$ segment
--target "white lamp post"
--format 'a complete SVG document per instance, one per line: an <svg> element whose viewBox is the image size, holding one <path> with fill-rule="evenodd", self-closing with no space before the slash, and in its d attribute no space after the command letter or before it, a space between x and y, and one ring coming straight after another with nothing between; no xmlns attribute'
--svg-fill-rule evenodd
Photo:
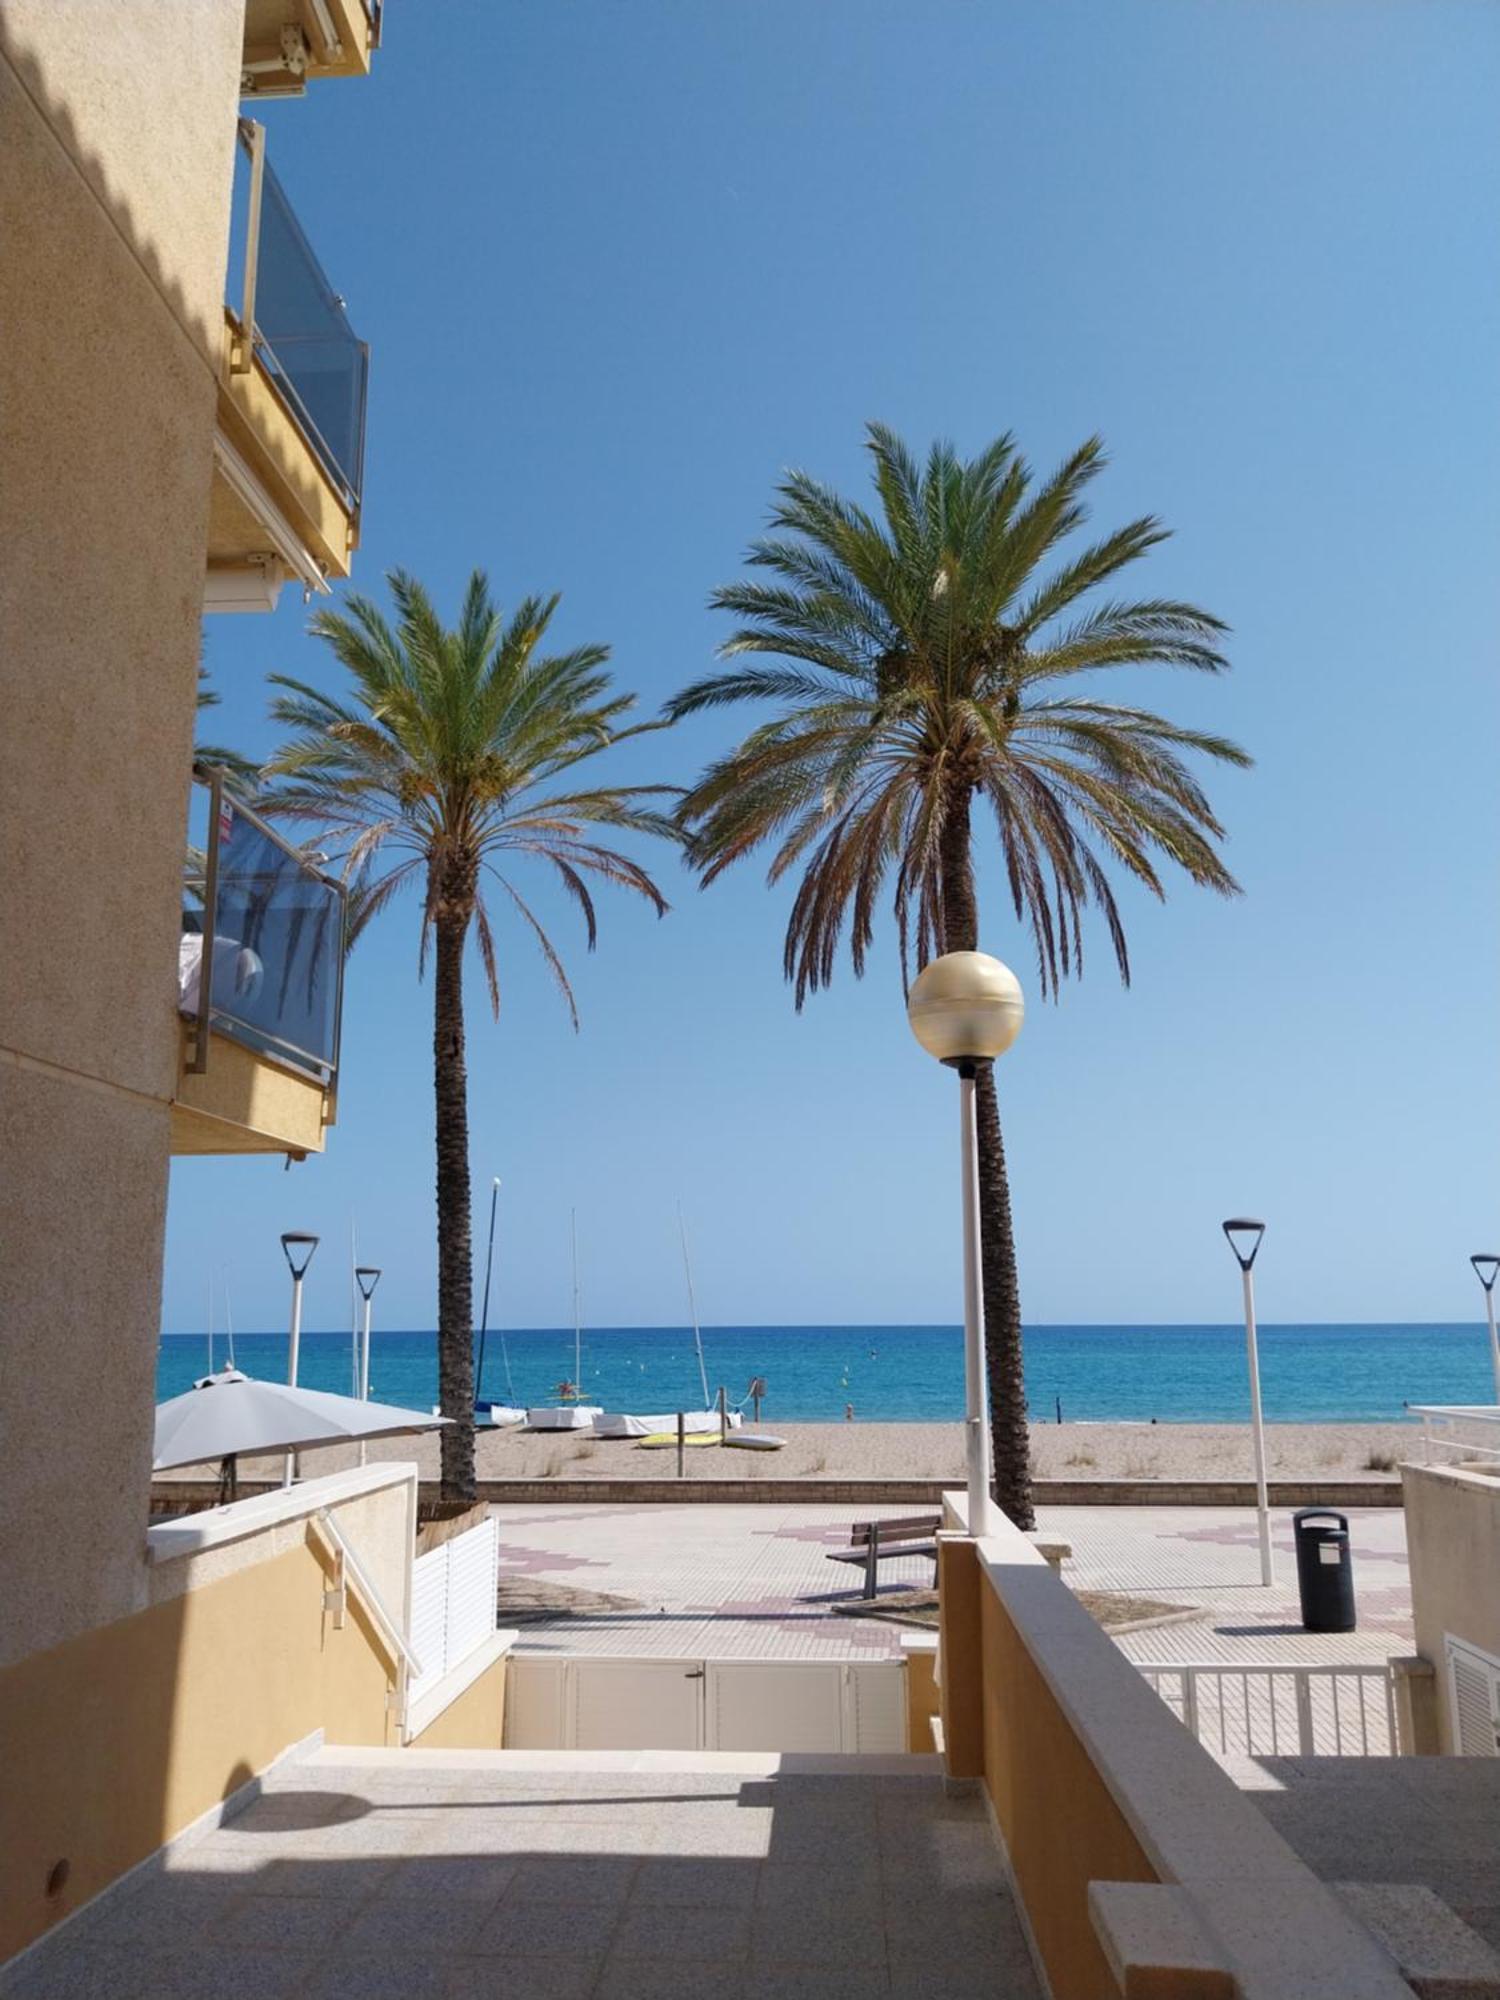
<svg viewBox="0 0 1500 2000"><path fill-rule="evenodd" d="M289 1341L289 1386L296 1386L298 1377L303 1279L320 1239L315 1235L299 1232L282 1233L280 1240L292 1278L292 1299ZM284 1466L284 1485L291 1486L295 1471L295 1452L287 1452Z"/></svg>
<svg viewBox="0 0 1500 2000"><path fill-rule="evenodd" d="M962 1193L963 1197L967 1489L969 1532L980 1536L991 1527L991 1449L979 1256L978 1165L975 1121L975 1078L979 1064L1003 1054L1016 1040L1024 1019L1024 998L1017 978L1003 963L978 951L957 951L932 960L915 981L908 997L908 1021L917 1040L928 1053L959 1072L960 1084Z"/></svg>
<svg viewBox="0 0 1500 2000"><path fill-rule="evenodd" d="M1242 1272L1252 1423L1262 1584L1269 1587L1275 1580L1269 1515L1252 1270L1265 1230L1265 1223L1256 1219L1234 1218L1222 1222L1223 1231Z"/></svg>
<svg viewBox="0 0 1500 2000"><path fill-rule="evenodd" d="M1495 1297L1496 1274L1500 1274L1500 1254L1475 1253L1469 1260L1484 1290L1489 1341L1497 1405L1500 1404L1500 1341L1497 1337Z"/></svg>
<svg viewBox="0 0 1500 2000"><path fill-rule="evenodd" d="M363 1302L360 1359L359 1396L362 1401L368 1401L370 1386L370 1339L373 1295L382 1273L379 1267L356 1267L354 1274ZM366 1461L366 1443L361 1439L359 1450L359 1464L364 1465Z"/></svg>

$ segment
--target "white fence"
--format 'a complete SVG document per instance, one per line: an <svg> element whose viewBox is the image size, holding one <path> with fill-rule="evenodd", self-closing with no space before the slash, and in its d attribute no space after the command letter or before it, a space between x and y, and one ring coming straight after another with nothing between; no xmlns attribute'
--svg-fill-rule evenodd
<svg viewBox="0 0 1500 2000"><path fill-rule="evenodd" d="M1500 1458L1500 1405L1474 1406L1412 1406L1410 1415L1421 1419L1423 1458L1426 1463L1450 1464L1467 1460L1478 1460L1490 1467Z"/></svg>
<svg viewBox="0 0 1500 2000"><path fill-rule="evenodd" d="M1399 1754L1393 1674L1385 1664L1301 1665L1216 1663L1138 1663L1142 1674L1204 1746L1217 1756L1386 1756Z"/></svg>
<svg viewBox="0 0 1500 2000"><path fill-rule="evenodd" d="M416 1703L496 1631L499 1552L499 1523L492 1517L416 1559L413 1569L410 1644L422 1667L409 1688L409 1700Z"/></svg>
<svg viewBox="0 0 1500 2000"><path fill-rule="evenodd" d="M837 1753L906 1751L906 1661L841 1661L734 1660L515 1655L508 1662L504 1746L510 1749L744 1751Z"/></svg>

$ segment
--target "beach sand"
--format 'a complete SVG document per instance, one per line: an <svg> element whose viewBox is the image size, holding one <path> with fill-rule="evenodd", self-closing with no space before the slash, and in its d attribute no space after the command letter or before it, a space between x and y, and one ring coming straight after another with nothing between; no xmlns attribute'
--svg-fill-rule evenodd
<svg viewBox="0 0 1500 2000"><path fill-rule="evenodd" d="M690 1445L687 1454L687 1479L709 1485L717 1479L822 1477L834 1479L898 1478L963 1480L962 1428L959 1424L850 1422L776 1425L765 1420L760 1428L787 1439L785 1450L765 1452ZM1034 1475L1042 1479L1249 1480L1253 1471L1248 1427L1217 1424L1034 1424L1031 1431ZM481 1431L477 1439L480 1478L661 1478L675 1475L676 1451L640 1449L633 1440L599 1440L586 1434ZM1420 1432L1411 1424L1277 1424L1266 1425L1268 1477L1335 1480L1388 1477L1397 1462L1420 1453ZM438 1448L434 1436L371 1441L371 1459L417 1459L425 1479L437 1476ZM303 1453L305 1475L333 1471L356 1462L356 1448L342 1445ZM280 1477L280 1458L242 1461L244 1477ZM206 1468L163 1477L212 1476Z"/></svg>

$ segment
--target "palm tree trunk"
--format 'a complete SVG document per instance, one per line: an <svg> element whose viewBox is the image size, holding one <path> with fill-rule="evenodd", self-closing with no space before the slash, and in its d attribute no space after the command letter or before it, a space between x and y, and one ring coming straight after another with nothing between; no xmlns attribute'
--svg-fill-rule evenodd
<svg viewBox="0 0 1500 2000"><path fill-rule="evenodd" d="M993 1498L1009 1519L1024 1531L1034 1527L1019 1291L1007 1173L992 1060L975 1065L981 1283L993 1461ZM943 950L978 950L978 915L973 873L969 792L965 789L950 804L944 823L940 856Z"/></svg>
<svg viewBox="0 0 1500 2000"><path fill-rule="evenodd" d="M452 1421L441 1431L441 1498L449 1502L473 1502L476 1492L473 1359L471 1208L462 966L467 919L459 913L440 909L435 918L434 1080L435 1084L438 1240L438 1357L441 1412Z"/></svg>

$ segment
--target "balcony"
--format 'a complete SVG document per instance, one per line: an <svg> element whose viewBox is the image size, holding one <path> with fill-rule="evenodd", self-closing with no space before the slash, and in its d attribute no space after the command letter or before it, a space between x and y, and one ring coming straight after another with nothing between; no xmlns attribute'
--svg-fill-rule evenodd
<svg viewBox="0 0 1500 2000"><path fill-rule="evenodd" d="M369 74L372 53L380 44L382 0L248 0L245 12L242 64L242 89L245 95L285 97L303 94L308 80Z"/></svg>
<svg viewBox="0 0 1500 2000"><path fill-rule="evenodd" d="M273 609L281 584L292 579L317 592L348 576L358 541L369 351L350 326L343 300L332 288L265 156L265 128L242 119L237 152L208 541L205 610Z"/></svg>
<svg viewBox="0 0 1500 2000"><path fill-rule="evenodd" d="M181 1040L171 1133L173 1154L285 1153L295 1158L323 1150L325 1132L335 1116L342 992L344 892L236 797L221 771L196 768L183 899L178 981Z"/></svg>

